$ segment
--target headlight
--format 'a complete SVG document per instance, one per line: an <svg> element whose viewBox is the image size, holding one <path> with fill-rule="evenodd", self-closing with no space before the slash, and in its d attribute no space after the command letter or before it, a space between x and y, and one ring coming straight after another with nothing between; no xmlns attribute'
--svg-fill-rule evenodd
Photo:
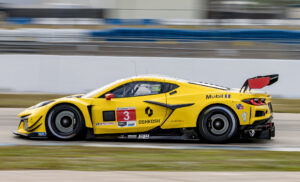
<svg viewBox="0 0 300 182"><path fill-rule="evenodd" d="M28 117L30 116L26 115L28 116L25 116L21 118L21 122L23 122L23 124L24 130L28 131Z"/></svg>
<svg viewBox="0 0 300 182"><path fill-rule="evenodd" d="M37 104L29 108L30 109L35 109L41 107L42 107L49 104L53 102L53 100L49 100L51 101L45 101Z"/></svg>

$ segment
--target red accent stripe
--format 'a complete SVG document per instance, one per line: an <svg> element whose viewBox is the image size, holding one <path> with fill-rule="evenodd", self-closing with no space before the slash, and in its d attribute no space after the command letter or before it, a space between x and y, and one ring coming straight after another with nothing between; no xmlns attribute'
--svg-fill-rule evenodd
<svg viewBox="0 0 300 182"><path fill-rule="evenodd" d="M260 89L268 85L269 85L270 81L270 77L264 77L260 78L256 78L248 80L249 88L254 89Z"/></svg>

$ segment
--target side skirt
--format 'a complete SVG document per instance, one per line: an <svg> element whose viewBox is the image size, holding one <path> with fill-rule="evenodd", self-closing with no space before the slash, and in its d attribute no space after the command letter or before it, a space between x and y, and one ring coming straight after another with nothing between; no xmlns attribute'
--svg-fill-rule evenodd
<svg viewBox="0 0 300 182"><path fill-rule="evenodd" d="M152 140L199 140L199 137L195 129L196 128L193 128L171 129L165 130L158 128L156 128L148 132L138 133L129 133L115 134L95 135L95 139L133 139Z"/></svg>

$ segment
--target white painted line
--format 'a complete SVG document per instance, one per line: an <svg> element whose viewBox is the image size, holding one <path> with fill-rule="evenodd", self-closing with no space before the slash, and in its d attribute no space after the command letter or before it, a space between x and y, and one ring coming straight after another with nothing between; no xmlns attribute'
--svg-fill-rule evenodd
<svg viewBox="0 0 300 182"><path fill-rule="evenodd" d="M95 147L107 147L126 148L142 148L161 149L166 149L185 150L243 150L262 151L281 151L296 152L300 152L300 148L286 147L251 147L231 146L216 146L218 145L212 146L186 146L170 146L150 145L124 145L104 144L83 144L80 146Z"/></svg>
<svg viewBox="0 0 300 182"><path fill-rule="evenodd" d="M179 146L171 145L167 146L159 145L154 145L148 144L150 145L130 144L123 145L117 144L101 144L93 143L81 144L63 143L65 144L59 143L44 143L42 144L38 143L40 144L35 144L25 145L28 146L73 146L94 147L101 147L122 148L134 148L139 149L137 148L144 149L161 149L182 150L237 150L264 151L272 151L293 152L300 152L300 147L256 147L246 146L248 147L240 146L227 146L223 145L221 146L215 145L211 145L187 146ZM18 146L23 145L25 144L11 143L0 143L0 147L7 146Z"/></svg>

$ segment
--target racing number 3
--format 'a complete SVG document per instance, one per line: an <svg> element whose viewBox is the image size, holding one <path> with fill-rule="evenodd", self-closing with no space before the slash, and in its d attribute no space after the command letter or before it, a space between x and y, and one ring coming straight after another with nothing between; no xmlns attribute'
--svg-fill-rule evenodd
<svg viewBox="0 0 300 182"><path fill-rule="evenodd" d="M120 121L136 121L136 109L134 107L131 107L127 108L117 108L117 119L118 123Z"/></svg>
<svg viewBox="0 0 300 182"><path fill-rule="evenodd" d="M123 114L125 115L124 120L127 121L130 119L130 115L129 111L124 111Z"/></svg>

